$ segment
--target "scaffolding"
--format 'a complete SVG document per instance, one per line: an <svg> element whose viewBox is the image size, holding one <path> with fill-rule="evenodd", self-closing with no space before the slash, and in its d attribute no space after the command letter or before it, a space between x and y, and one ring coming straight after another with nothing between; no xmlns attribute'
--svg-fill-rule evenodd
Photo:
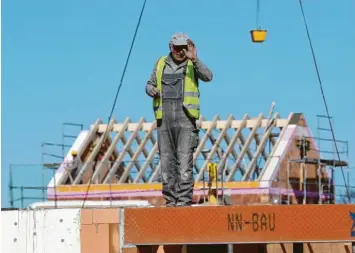
<svg viewBox="0 0 355 253"><path fill-rule="evenodd" d="M335 175L338 170L342 172L344 166L347 174L346 178L341 179L344 183L345 189L345 197L347 194L348 188L354 188L350 186L350 176L349 153L349 146L348 141L345 141L332 138L331 129L323 125L329 126L329 120L333 126L334 124L334 120L332 116L321 115L317 115L317 137L314 138L317 140L318 150L320 154L320 159L322 158L328 160L327 163L328 167L327 168L329 175L329 185L331 185L332 189L328 188L324 189L325 192L336 191L340 190L341 185L335 183L336 178ZM331 200L330 199L331 203L335 203L338 201L335 199ZM338 156L336 146L340 147L342 148L338 148L339 158ZM340 194L336 194L342 198L342 201L344 201L344 196L343 198ZM351 199L344 202L346 203L351 203ZM326 119L326 123L322 122ZM321 161L317 161L320 163Z"/></svg>
<svg viewBox="0 0 355 253"><path fill-rule="evenodd" d="M41 164L37 165L28 165L10 164L9 169L9 182L8 186L9 190L9 203L11 208L14 208L15 202L20 201L22 208L25 208L26 201L33 201L38 200L47 201L47 186L48 180L54 176L56 171L60 165L64 158L68 148L72 147L72 142L68 141L76 138L77 132L83 130L84 126L83 124L64 122L62 125L62 143L46 142L41 142ZM22 185L14 185L14 181L16 182L18 181L13 179L14 170L29 169L37 168L41 168L41 176L39 175L41 179L41 186L37 185L30 185L26 186ZM41 191L41 196L29 196L25 195L30 191ZM19 191L20 193L18 197L14 198L14 191ZM73 133L73 129L77 131ZM71 130L70 134L67 133ZM68 129L69 126L72 129Z"/></svg>

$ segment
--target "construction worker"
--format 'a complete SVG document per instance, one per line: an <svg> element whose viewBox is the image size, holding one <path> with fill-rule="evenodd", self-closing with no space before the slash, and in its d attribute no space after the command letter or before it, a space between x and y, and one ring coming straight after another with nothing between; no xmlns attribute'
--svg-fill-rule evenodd
<svg viewBox="0 0 355 253"><path fill-rule="evenodd" d="M73 177L73 170L75 175L76 174L78 173L77 169L78 167L77 152L76 150L72 150L71 153L72 157L72 161L68 163L68 167L66 167L66 171L68 175L70 183L71 184L72 184L74 180Z"/></svg>
<svg viewBox="0 0 355 253"><path fill-rule="evenodd" d="M211 71L205 66L197 56L196 48L194 43L185 33L176 33L172 37L169 43L170 52L168 56L160 57L156 63L152 73L146 85L146 93L153 98L153 108L156 121L157 119L158 148L160 156L162 184L163 186L162 193L166 201L166 206L187 206L192 204L194 182L193 173L193 154L198 144L199 139L196 121L200 115L199 99L200 95L198 85L199 80L207 82L211 81L213 76Z"/></svg>

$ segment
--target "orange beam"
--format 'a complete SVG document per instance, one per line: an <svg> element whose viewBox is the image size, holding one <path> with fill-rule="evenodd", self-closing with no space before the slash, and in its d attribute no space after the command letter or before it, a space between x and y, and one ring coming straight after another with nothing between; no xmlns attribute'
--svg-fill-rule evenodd
<svg viewBox="0 0 355 253"><path fill-rule="evenodd" d="M119 191L140 190L157 190L161 191L162 187L161 183L138 183L136 184L93 184L89 186L89 192L94 191ZM88 184L83 184L81 185L62 185L56 186L56 190L58 193L65 192L88 192ZM223 185L226 188L241 188L245 189L250 188L258 188L261 186L260 182L224 182ZM202 182L199 182L195 184L194 189L198 190L204 186ZM221 186L220 181L218 183L220 188ZM207 188L207 183L205 183L205 187Z"/></svg>
<svg viewBox="0 0 355 253"><path fill-rule="evenodd" d="M257 205L255 206L204 206L168 208L164 207L148 208L124 208L124 245L131 245L198 244L225 243L265 243L288 242L322 242L345 241L355 241L355 221L349 213L355 213L355 205L315 205L267 206Z"/></svg>

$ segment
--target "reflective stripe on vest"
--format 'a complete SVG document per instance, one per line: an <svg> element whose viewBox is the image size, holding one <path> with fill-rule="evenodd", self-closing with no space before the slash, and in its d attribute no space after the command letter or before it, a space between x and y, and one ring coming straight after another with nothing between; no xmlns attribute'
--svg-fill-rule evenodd
<svg viewBox="0 0 355 253"><path fill-rule="evenodd" d="M187 63L186 73L184 81L184 97L183 104L191 116L198 119L200 115L199 96L199 92L194 73L193 63L189 59ZM162 95L162 79L163 71L165 64L165 60L168 56L164 56L159 59L156 69L156 74L157 88ZM153 107L156 120L157 119L161 119L163 115L162 104L162 97L158 97L153 99Z"/></svg>

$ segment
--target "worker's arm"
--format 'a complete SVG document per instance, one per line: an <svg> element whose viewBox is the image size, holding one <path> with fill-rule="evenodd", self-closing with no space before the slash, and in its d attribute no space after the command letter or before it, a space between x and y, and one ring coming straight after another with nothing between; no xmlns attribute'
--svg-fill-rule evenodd
<svg viewBox="0 0 355 253"><path fill-rule="evenodd" d="M213 79L213 75L212 73L204 63L198 58L196 58L196 59L193 63L195 71L196 77L200 79L205 82L208 82L212 80Z"/></svg>
<svg viewBox="0 0 355 253"><path fill-rule="evenodd" d="M147 82L145 90L146 90L146 94L150 96L151 97L153 97L159 94L159 92L157 88L156 79L156 69L157 63L156 63L150 76L149 80Z"/></svg>
<svg viewBox="0 0 355 253"><path fill-rule="evenodd" d="M191 40L189 40L188 43L188 50L184 49L183 49L186 56L186 57L192 61L194 66L195 72L197 78L200 79L205 82L208 82L212 80L213 76L212 72L208 69L206 65L197 57L197 51L194 42Z"/></svg>

